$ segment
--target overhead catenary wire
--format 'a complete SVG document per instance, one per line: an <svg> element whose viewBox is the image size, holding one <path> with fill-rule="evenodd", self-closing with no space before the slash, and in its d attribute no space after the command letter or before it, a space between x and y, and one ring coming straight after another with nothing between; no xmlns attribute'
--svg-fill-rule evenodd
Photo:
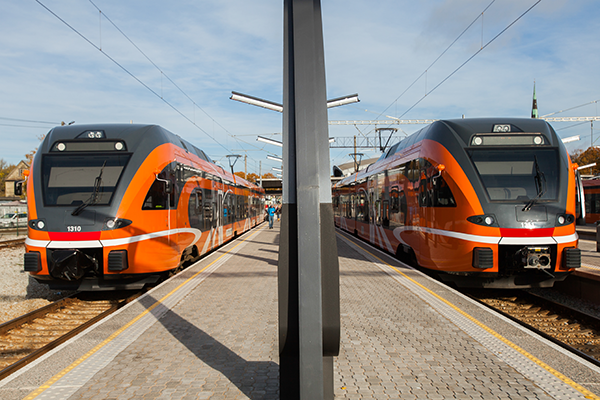
<svg viewBox="0 0 600 400"><path fill-rule="evenodd" d="M495 1L496 0L492 0L491 2L458 36L423 72L396 98L393 102L380 113L377 118L381 117L390 107L394 104L423 77L456 42L476 23L478 19L483 17L484 13L488 10ZM483 47L479 50L483 49ZM483 32L482 37L483 39Z"/></svg>
<svg viewBox="0 0 600 400"><path fill-rule="evenodd" d="M4 117L0 117L1 120L4 120L22 122L35 123L44 124L59 125L60 123L48 121L29 120L25 119L20 119Z"/></svg>
<svg viewBox="0 0 600 400"><path fill-rule="evenodd" d="M401 115L397 118L401 118L409 112L421 102L425 98L439 87L457 72L482 51L517 22L530 11L538 4L543 0L539 0L535 3L524 12L507 26L472 55L438 84L424 95Z"/></svg>
<svg viewBox="0 0 600 400"><path fill-rule="evenodd" d="M230 150L194 121L149 86L134 74L89 39L39 0L34 0L42 7L83 39L89 44L100 52L111 61L134 79L176 112L188 121L212 140L229 154ZM218 125L225 130L227 134L240 143L241 140L236 138L224 128L213 118L200 107L177 85L169 78L167 77L186 97L192 101L194 105L203 111L208 117L212 119L214 123ZM94 3L90 1L113 26L120 32L163 74L165 73L148 57L106 16ZM253 144L242 141L246 144L255 147Z"/></svg>
<svg viewBox="0 0 600 400"><path fill-rule="evenodd" d="M583 104L566 109L558 111L548 114L542 116L539 118L543 118L547 117L561 113L568 111L585 106L596 103L597 104L599 100L595 100Z"/></svg>
<svg viewBox="0 0 600 400"><path fill-rule="evenodd" d="M88 0L99 12L114 28L118 30L121 35L127 39L161 74L161 79L163 76L189 100L191 101L193 105L199 109L209 118L231 136L235 138L231 133L210 115L192 99L189 95L166 74L147 54L108 17L92 0Z"/></svg>
<svg viewBox="0 0 600 400"><path fill-rule="evenodd" d="M162 79L165 78L186 97L189 101L212 121L222 129L239 144L243 143L253 147L258 148L256 145L237 138L238 135L234 135L216 120L190 97L183 89L160 68L138 45L122 30L91 0L88 1L99 11L100 18L104 17L119 33L128 40L130 44L134 46L161 74L161 99L163 98L162 91ZM248 152L245 149L241 151ZM194 123L195 121L195 114L194 116ZM232 149L228 149L229 152Z"/></svg>

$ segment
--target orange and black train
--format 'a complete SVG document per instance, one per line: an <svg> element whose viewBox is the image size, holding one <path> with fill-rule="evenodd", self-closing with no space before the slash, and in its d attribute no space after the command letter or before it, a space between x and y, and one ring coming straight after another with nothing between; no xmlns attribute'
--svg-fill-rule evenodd
<svg viewBox="0 0 600 400"><path fill-rule="evenodd" d="M575 169L560 138L548 123L539 119L483 118L437 121L394 145L369 167L338 182L333 189L333 201L336 225L407 261L411 261L424 268L438 272L442 279L467 287L510 288L547 287L564 278L582 263L575 226L578 203L576 199L577 181Z"/></svg>
<svg viewBox="0 0 600 400"><path fill-rule="evenodd" d="M156 125L112 124L58 126L48 133L35 156L27 182L29 220L24 267L35 279L54 288L88 290L136 289L156 281L165 274L171 272L257 225L264 219L264 190L254 184L233 175L211 161L203 151L176 135Z"/></svg>

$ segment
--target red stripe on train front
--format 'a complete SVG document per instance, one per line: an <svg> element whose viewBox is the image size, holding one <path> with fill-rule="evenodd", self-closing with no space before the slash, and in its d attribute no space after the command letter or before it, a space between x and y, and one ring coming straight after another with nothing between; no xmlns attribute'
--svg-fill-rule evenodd
<svg viewBox="0 0 600 400"><path fill-rule="evenodd" d="M504 237L549 237L553 236L554 228L527 229L520 229L500 228L501 236Z"/></svg>
<svg viewBox="0 0 600 400"><path fill-rule="evenodd" d="M95 240L99 240L101 232L97 231L95 232L49 232L50 240L55 241L80 241Z"/></svg>

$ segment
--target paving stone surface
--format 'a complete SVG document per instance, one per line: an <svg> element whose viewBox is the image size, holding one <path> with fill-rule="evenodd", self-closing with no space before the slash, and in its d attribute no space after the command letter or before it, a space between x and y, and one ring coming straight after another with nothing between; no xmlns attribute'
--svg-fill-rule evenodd
<svg viewBox="0 0 600 400"><path fill-rule="evenodd" d="M514 369L501 361L447 319L370 262L345 242L338 240L338 251L340 255L340 283L342 335L340 354L335 363L335 396L341 399L445 399L450 398L473 399L548 399L552 398Z"/></svg>
<svg viewBox="0 0 600 400"><path fill-rule="evenodd" d="M135 399L150 398L188 399L279 399L277 325L277 270L278 230L266 230L253 239L254 243L245 247L199 285L174 308L161 317L159 321L124 351L107 367L100 372L71 398Z"/></svg>
<svg viewBox="0 0 600 400"><path fill-rule="evenodd" d="M277 262L279 231L277 222L274 230L264 229L214 272L192 290L114 358L109 365L101 369L69 398L79 399L279 399L277 303ZM345 240L339 239L338 246L340 257L341 331L341 351L334 363L334 392L337 399L557 399L566 397L546 391L473 338L457 324L368 260ZM146 298L146 308L159 298Z"/></svg>

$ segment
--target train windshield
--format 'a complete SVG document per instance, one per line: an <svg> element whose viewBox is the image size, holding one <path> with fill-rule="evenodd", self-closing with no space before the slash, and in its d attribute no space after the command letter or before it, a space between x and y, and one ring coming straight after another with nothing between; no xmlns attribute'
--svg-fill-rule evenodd
<svg viewBox="0 0 600 400"><path fill-rule="evenodd" d="M483 184L491 201L520 202L527 202L533 199L546 200L556 200L558 195L559 175L559 163L557 150L550 148L543 149L537 148L519 149L486 149L468 150L468 153L476 168Z"/></svg>
<svg viewBox="0 0 600 400"><path fill-rule="evenodd" d="M44 155L42 163L42 177L44 202L46 206L79 206L87 202L93 197L95 205L108 205L116 188L122 173L130 157L130 154L93 154L77 155L69 154L68 156L62 155Z"/></svg>

